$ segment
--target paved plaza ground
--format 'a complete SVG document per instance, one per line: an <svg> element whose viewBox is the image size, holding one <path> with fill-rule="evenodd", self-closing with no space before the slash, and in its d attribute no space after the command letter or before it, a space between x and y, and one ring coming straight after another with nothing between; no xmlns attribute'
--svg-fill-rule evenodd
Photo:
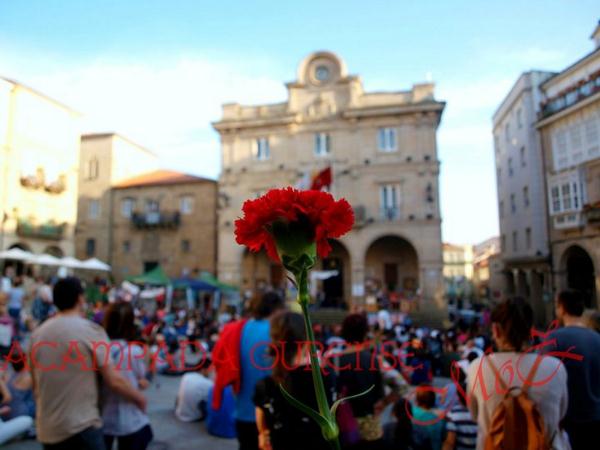
<svg viewBox="0 0 600 450"><path fill-rule="evenodd" d="M230 450L237 449L237 440L221 439L210 436L206 431L203 423L182 423L176 419L173 412L175 399L180 377L159 376L147 392L148 404L148 410L155 437L155 441L150 445L149 450ZM2 447L8 450L37 450L43 448L37 441L29 440L12 443Z"/></svg>

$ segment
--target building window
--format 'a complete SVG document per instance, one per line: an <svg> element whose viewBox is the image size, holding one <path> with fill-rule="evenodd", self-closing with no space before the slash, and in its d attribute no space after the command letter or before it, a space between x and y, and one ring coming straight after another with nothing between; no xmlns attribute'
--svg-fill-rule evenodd
<svg viewBox="0 0 600 450"><path fill-rule="evenodd" d="M520 161L521 167L526 167L526 150L524 146L520 148Z"/></svg>
<svg viewBox="0 0 600 450"><path fill-rule="evenodd" d="M501 251L504 252L506 251L506 237L503 233L501 236Z"/></svg>
<svg viewBox="0 0 600 450"><path fill-rule="evenodd" d="M561 128L556 131L553 137L553 159L555 171L559 171L569 165L569 158L567 144L567 134L565 129Z"/></svg>
<svg viewBox="0 0 600 450"><path fill-rule="evenodd" d="M520 130L522 127L522 110L519 108L516 113L517 121L517 125Z"/></svg>
<svg viewBox="0 0 600 450"><path fill-rule="evenodd" d="M399 189L397 185L382 185L380 188L380 195L381 217L384 219L391 220L399 218Z"/></svg>
<svg viewBox="0 0 600 450"><path fill-rule="evenodd" d="M96 243L95 239L91 238L86 240L86 256L90 257L94 257L96 248Z"/></svg>
<svg viewBox="0 0 600 450"><path fill-rule="evenodd" d="M529 207L530 202L529 197L529 191L528 186L525 186L523 189L523 198L524 206L525 208Z"/></svg>
<svg viewBox="0 0 600 450"><path fill-rule="evenodd" d="M186 239L185 239L181 241L181 251L184 253L189 253L191 250L191 244L190 240Z"/></svg>
<svg viewBox="0 0 600 450"><path fill-rule="evenodd" d="M87 163L86 171L87 171L86 175L86 179L89 180L94 180L98 178L99 174L99 162L97 158L96 157L92 157Z"/></svg>
<svg viewBox="0 0 600 450"><path fill-rule="evenodd" d="M88 208L88 215L89 219L95 220L99 218L100 214L100 200L96 199L92 199L89 201Z"/></svg>
<svg viewBox="0 0 600 450"><path fill-rule="evenodd" d="M515 194L511 194L510 196L511 212L512 214L516 213L516 205Z"/></svg>
<svg viewBox="0 0 600 450"><path fill-rule="evenodd" d="M502 171L501 167L497 167L497 183L500 184L501 184L501 179Z"/></svg>
<svg viewBox="0 0 600 450"><path fill-rule="evenodd" d="M155 213L159 212L160 208L159 201L157 200L151 199L147 199L145 203L145 212L148 213Z"/></svg>
<svg viewBox="0 0 600 450"><path fill-rule="evenodd" d="M531 227L530 229L529 227L525 229L526 247L527 249L531 249L532 244Z"/></svg>
<svg viewBox="0 0 600 450"><path fill-rule="evenodd" d="M513 231L512 236L512 242L513 252L519 251L518 250L518 235L517 231Z"/></svg>
<svg viewBox="0 0 600 450"><path fill-rule="evenodd" d="M567 212L576 212L580 210L585 202L585 195L583 182L581 181L582 175L577 171L570 171L572 172L563 173L557 176L550 177L549 182L549 197L551 214L557 214Z"/></svg>
<svg viewBox="0 0 600 450"><path fill-rule="evenodd" d="M130 253L131 249L131 242L128 240L124 241L122 246L123 250L123 253Z"/></svg>
<svg viewBox="0 0 600 450"><path fill-rule="evenodd" d="M500 140L498 135L494 135L494 145L496 154L499 154L501 151L500 144Z"/></svg>
<svg viewBox="0 0 600 450"><path fill-rule="evenodd" d="M126 198L122 200L121 205L121 210L122 216L130 219L135 209L135 199L131 198Z"/></svg>
<svg viewBox="0 0 600 450"><path fill-rule="evenodd" d="M507 123L505 126L505 140L507 144L510 143L510 124Z"/></svg>
<svg viewBox="0 0 600 450"><path fill-rule="evenodd" d="M512 177L514 172L513 169L513 164L512 157L509 157L508 160L508 173L509 177Z"/></svg>
<svg viewBox="0 0 600 450"><path fill-rule="evenodd" d="M255 140L255 148L254 150L255 158L260 161L264 160L268 160L270 157L270 148L268 138L259 138Z"/></svg>
<svg viewBox="0 0 600 450"><path fill-rule="evenodd" d="M397 140L396 129L392 128L384 127L386 128L379 128L378 133L378 149L383 152L393 152L397 150Z"/></svg>
<svg viewBox="0 0 600 450"><path fill-rule="evenodd" d="M180 198L180 210L181 214L191 214L193 211L193 206L194 200L193 196L189 195L185 195Z"/></svg>
<svg viewBox="0 0 600 450"><path fill-rule="evenodd" d="M314 152L316 156L325 156L329 154L331 150L331 141L329 133L315 133L315 141Z"/></svg>
<svg viewBox="0 0 600 450"><path fill-rule="evenodd" d="M501 219L504 215L504 203L505 202L501 201L499 203L499 215Z"/></svg>

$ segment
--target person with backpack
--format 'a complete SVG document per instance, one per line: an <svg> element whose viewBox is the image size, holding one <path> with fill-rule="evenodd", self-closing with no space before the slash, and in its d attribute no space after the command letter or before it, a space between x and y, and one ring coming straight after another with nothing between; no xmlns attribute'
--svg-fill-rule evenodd
<svg viewBox="0 0 600 450"><path fill-rule="evenodd" d="M561 361L553 357L532 352L529 348L530 335L533 322L533 310L522 298L512 298L498 305L491 314L492 334L497 352L476 358L468 368L468 406L478 425L477 450L544 450L548 449L561 450L570 448L566 435L560 428L560 422L566 414L568 401L566 370Z"/></svg>
<svg viewBox="0 0 600 450"><path fill-rule="evenodd" d="M584 299L580 292L573 290L567 290L559 293L556 300L556 315L563 327L553 332L549 338L550 342L555 340L555 345L548 346L548 351L570 352L582 356L581 360L569 358L563 359L568 376L569 405L563 423L568 434L573 450L588 449L590 444L596 437L600 428L600 334L586 327L584 316Z"/></svg>

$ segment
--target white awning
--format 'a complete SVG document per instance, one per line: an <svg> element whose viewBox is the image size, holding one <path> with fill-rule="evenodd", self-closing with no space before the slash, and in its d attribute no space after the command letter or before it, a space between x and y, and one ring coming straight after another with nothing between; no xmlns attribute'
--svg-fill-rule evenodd
<svg viewBox="0 0 600 450"><path fill-rule="evenodd" d="M12 248L12 249L0 252L0 259L9 260L17 260L27 262L29 262L35 259L35 255L27 251L23 250L19 248Z"/></svg>
<svg viewBox="0 0 600 450"><path fill-rule="evenodd" d="M81 265L81 268L91 270L105 271L109 271L111 270L111 266L107 264L96 258L90 258L90 259L83 261Z"/></svg>

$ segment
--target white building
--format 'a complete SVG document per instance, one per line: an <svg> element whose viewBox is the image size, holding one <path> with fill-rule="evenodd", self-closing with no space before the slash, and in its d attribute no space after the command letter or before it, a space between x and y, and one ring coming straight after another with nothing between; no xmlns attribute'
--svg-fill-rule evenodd
<svg viewBox="0 0 600 450"><path fill-rule="evenodd" d="M505 295L519 295L529 299L541 318L544 291L549 291L551 287L544 179L544 166L538 133L535 127L543 95L540 89L541 84L554 74L550 72L528 71L520 76L500 105L493 117L493 126L501 249L506 278Z"/></svg>

